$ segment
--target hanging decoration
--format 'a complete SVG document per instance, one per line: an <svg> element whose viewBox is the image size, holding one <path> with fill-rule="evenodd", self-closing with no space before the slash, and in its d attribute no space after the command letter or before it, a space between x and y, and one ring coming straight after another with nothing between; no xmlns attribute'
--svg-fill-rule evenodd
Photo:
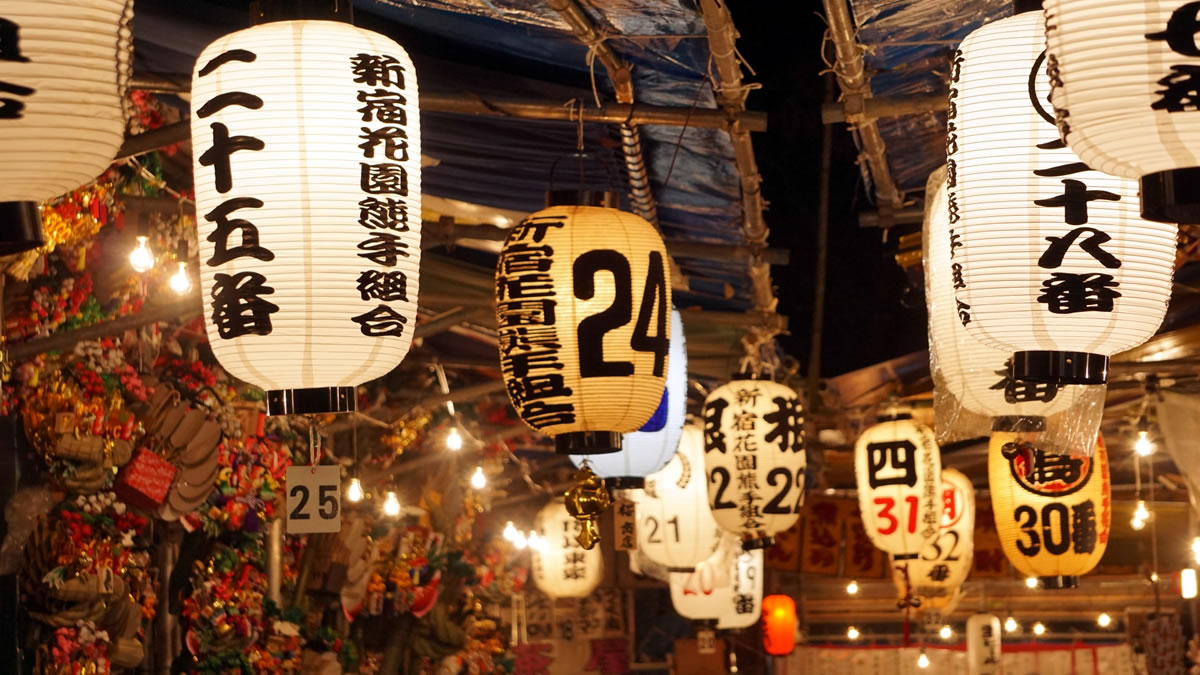
<svg viewBox="0 0 1200 675"><path fill-rule="evenodd" d="M716 620L718 629L733 629L749 627L762 619L764 565L764 552L760 549L746 551L738 550L734 541L732 546L724 547L707 560L696 566L695 572L669 573L669 583L673 608L680 615L691 620Z"/></svg>
<svg viewBox="0 0 1200 675"><path fill-rule="evenodd" d="M496 274L497 311L501 368L511 402L525 423L539 432L554 436L559 453L585 455L615 452L621 449L621 434L639 430L658 431L667 421L666 409L660 410L667 379L671 334L668 316L671 305L668 260L663 239L652 225L640 217L613 209L587 206L553 206L533 214L512 229L500 253Z"/></svg>
<svg viewBox="0 0 1200 675"><path fill-rule="evenodd" d="M972 336L990 346L1013 352L1012 378L1054 384L1104 384L1109 355L1136 346L1155 333L1164 315L1171 289L1176 247L1176 227L1140 219L1137 209L1137 184L1090 168L1058 139L1048 104L1050 75L1043 47L1044 24L1041 12L1028 12L986 24L965 38L953 61L947 146L949 242L955 308L959 321ZM1120 134L1128 134L1137 124L1120 126Z"/></svg>
<svg viewBox="0 0 1200 675"><path fill-rule="evenodd" d="M706 399L703 410L705 465L708 484L708 500L716 521L722 529L742 535L746 549L770 547L771 536L792 526L799 518L805 494L806 453L804 444L803 409L796 393L784 385L765 380L737 379L713 390Z"/></svg>
<svg viewBox="0 0 1200 675"><path fill-rule="evenodd" d="M685 572L694 570L695 566L713 555L720 543L721 532L708 505L704 470L703 431L697 426L689 425L683 429L680 442L674 457L664 468L647 478L644 490L636 494L637 549L653 562L665 566L670 572Z"/></svg>
<svg viewBox="0 0 1200 675"><path fill-rule="evenodd" d="M970 573L973 561L975 514L975 494L969 479L956 469L946 468L941 471L940 501L941 514L938 534L925 542L917 557L906 561L892 560L893 578L902 603L908 603L913 596L922 598L921 611L932 609L938 599L948 599L956 594Z"/></svg>
<svg viewBox="0 0 1200 675"><path fill-rule="evenodd" d="M133 0L103 0L49 1L17 0L6 3L0 13L0 78L5 96L0 107L0 217L7 227L0 239L0 256L40 247L44 242L39 202L61 195L95 179L109 166L124 140L125 122L123 103L131 70Z"/></svg>
<svg viewBox="0 0 1200 675"><path fill-rule="evenodd" d="M585 459L610 489L641 489L646 477L660 470L669 462L676 452L686 415L688 384L686 342L684 337L682 320L679 310L672 307L670 321L670 345L665 389L658 409L639 431L623 434L620 451L601 455L571 455L571 460L578 468Z"/></svg>
<svg viewBox="0 0 1200 675"><path fill-rule="evenodd" d="M1200 51L1194 39L1197 5L1186 0L1103 3L1092 0L1046 0L1046 46L1054 117L1063 139L1082 161L1099 171L1129 179L1141 179L1142 216L1166 223L1200 223L1200 157L1194 149L1200 140L1200 126L1191 114L1197 110L1195 78L1200 68ZM1097 48L1105 57L1097 60Z"/></svg>
<svg viewBox="0 0 1200 675"><path fill-rule="evenodd" d="M942 509L938 500L941 477L940 452L931 430L913 421L907 413L896 413L897 419L882 422L865 430L858 438L855 450L855 470L859 503L864 529L876 547L891 554L894 563L903 564L917 559L925 544L938 535Z"/></svg>
<svg viewBox="0 0 1200 675"><path fill-rule="evenodd" d="M764 648L767 653L774 656L784 656L791 653L795 649L797 621L795 601L789 595L769 595L763 599L762 629Z"/></svg>
<svg viewBox="0 0 1200 675"><path fill-rule="evenodd" d="M576 537L577 544L588 550L593 549L600 539L597 520L610 505L609 494L601 479L592 472L587 463L574 474L577 484L565 493L565 509L582 526Z"/></svg>
<svg viewBox="0 0 1200 675"><path fill-rule="evenodd" d="M1036 433L994 432L988 450L989 486L996 525L1005 554L1021 576L1039 578L1043 587L1049 589L1075 588L1078 584L1078 577L1090 571L1102 557L1109 539L1111 518L1111 496L1107 453L1102 439L1097 438L1094 455L1049 453L1038 447Z"/></svg>
<svg viewBox="0 0 1200 675"><path fill-rule="evenodd" d="M603 575L603 558L599 548L584 548L577 539L584 530L584 525L569 514L563 501L553 500L538 512L535 522L535 530L546 543L544 550L534 548L532 554L532 574L535 585L544 593L554 598L575 598L586 597L598 586Z"/></svg>
<svg viewBox="0 0 1200 675"><path fill-rule="evenodd" d="M1001 624L998 616L987 614L975 614L968 618L966 626L968 675L998 675L1002 669L1002 645Z"/></svg>
<svg viewBox="0 0 1200 675"><path fill-rule="evenodd" d="M193 78L192 137L196 146L194 170L199 232L202 291L209 340L215 356L232 375L267 390L267 414L344 412L355 409L354 386L385 374L403 359L411 343L416 315L420 255L420 122L415 71L404 49L389 38L337 21L283 21L262 24L218 38L200 54Z"/></svg>

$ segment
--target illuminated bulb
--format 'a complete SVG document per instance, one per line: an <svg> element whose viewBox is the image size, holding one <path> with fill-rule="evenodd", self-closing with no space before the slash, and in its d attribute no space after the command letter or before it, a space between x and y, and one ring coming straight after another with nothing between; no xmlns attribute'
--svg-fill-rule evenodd
<svg viewBox="0 0 1200 675"><path fill-rule="evenodd" d="M477 466L470 479L470 483L473 488L477 490L483 489L487 484L487 479L484 474L481 466Z"/></svg>
<svg viewBox="0 0 1200 675"><path fill-rule="evenodd" d="M1154 446L1148 437L1147 431L1142 430L1138 432L1138 437L1135 443L1135 450L1138 455L1144 457L1151 455L1154 451Z"/></svg>
<svg viewBox="0 0 1200 675"><path fill-rule="evenodd" d="M1193 568L1186 568L1181 571L1181 580L1180 584L1181 592L1182 599L1193 599L1197 597L1197 571Z"/></svg>
<svg viewBox="0 0 1200 675"><path fill-rule="evenodd" d="M1136 530L1142 530L1151 515L1147 508L1146 504L1144 500L1138 500L1135 510L1131 519L1131 526Z"/></svg>
<svg viewBox="0 0 1200 675"><path fill-rule="evenodd" d="M1193 541L1191 546L1195 560L1196 560L1197 564L1200 564L1200 537L1195 537Z"/></svg>
<svg viewBox="0 0 1200 675"><path fill-rule="evenodd" d="M346 495L348 501L355 503L360 502L364 496L364 492L360 480L356 477L351 479Z"/></svg>
<svg viewBox="0 0 1200 675"><path fill-rule="evenodd" d="M383 509L385 515L391 517L395 517L399 515L401 510L400 504L395 492L388 491L386 497Z"/></svg>
<svg viewBox="0 0 1200 675"><path fill-rule="evenodd" d="M950 640L953 636L953 632L952 628L948 625L943 625L939 631L939 637L944 640Z"/></svg>
<svg viewBox="0 0 1200 675"><path fill-rule="evenodd" d="M514 532L514 535L511 541L517 550L524 550L529 545L529 541L523 533L519 532Z"/></svg>
<svg viewBox="0 0 1200 675"><path fill-rule="evenodd" d="M856 581L853 580L847 584L846 589L846 593L853 595L858 593L859 587Z"/></svg>
<svg viewBox="0 0 1200 675"><path fill-rule="evenodd" d="M452 451L457 451L461 449L463 444L463 440L459 432L457 427L452 427L446 437L445 442L448 449Z"/></svg>
<svg viewBox="0 0 1200 675"><path fill-rule="evenodd" d="M860 633L858 629L854 626L850 626L847 631L847 638L850 640L856 640L860 637Z"/></svg>
<svg viewBox="0 0 1200 675"><path fill-rule="evenodd" d="M544 554L548 552L549 548L548 540L535 532L531 531L528 536L528 546L539 553Z"/></svg>
<svg viewBox="0 0 1200 675"><path fill-rule="evenodd" d="M924 669L929 667L930 661L927 655L923 652L921 652L917 661L918 668Z"/></svg>
<svg viewBox="0 0 1200 675"><path fill-rule="evenodd" d="M1030 576L1025 579L1025 584L1028 588L1033 589L1037 588L1038 584L1038 578Z"/></svg>
<svg viewBox="0 0 1200 675"><path fill-rule="evenodd" d="M1145 520L1135 517L1131 519L1131 527L1135 530L1142 530L1145 526Z"/></svg>
<svg viewBox="0 0 1200 675"><path fill-rule="evenodd" d="M1019 629L1019 625L1013 616L1008 616L1004 623L1004 630L1009 633L1015 632Z"/></svg>
<svg viewBox="0 0 1200 675"><path fill-rule="evenodd" d="M507 540L515 543L516 537L519 533L516 529L512 521L508 521L501 535Z"/></svg>
<svg viewBox="0 0 1200 675"><path fill-rule="evenodd" d="M1155 572L1150 575L1150 579L1153 583L1157 583L1159 579L1159 575Z"/></svg>
<svg viewBox="0 0 1200 675"><path fill-rule="evenodd" d="M181 260L178 264L178 269L176 273L170 277L168 282L171 289L176 293L180 295L186 294L192 290L192 281L187 269L187 263Z"/></svg>
<svg viewBox="0 0 1200 675"><path fill-rule="evenodd" d="M1097 624L1102 628L1106 628L1110 626L1112 621L1111 617L1106 613L1101 613L1097 619Z"/></svg>
<svg viewBox="0 0 1200 675"><path fill-rule="evenodd" d="M1040 636L1044 634L1046 630L1045 626L1040 622L1036 622L1033 627L1033 634Z"/></svg>
<svg viewBox="0 0 1200 675"><path fill-rule="evenodd" d="M130 254L129 261L134 270L139 273L143 273L148 271L154 267L155 262L153 254L149 247L147 236L137 236L137 247Z"/></svg>

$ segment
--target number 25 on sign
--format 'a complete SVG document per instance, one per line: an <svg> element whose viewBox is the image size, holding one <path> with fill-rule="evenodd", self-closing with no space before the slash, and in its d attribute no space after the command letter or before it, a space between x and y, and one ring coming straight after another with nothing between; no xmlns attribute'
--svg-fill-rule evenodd
<svg viewBox="0 0 1200 675"><path fill-rule="evenodd" d="M319 466L292 466L287 469L286 495L287 533L292 534L336 532L340 530L341 505L340 474L339 467L331 465Z"/></svg>

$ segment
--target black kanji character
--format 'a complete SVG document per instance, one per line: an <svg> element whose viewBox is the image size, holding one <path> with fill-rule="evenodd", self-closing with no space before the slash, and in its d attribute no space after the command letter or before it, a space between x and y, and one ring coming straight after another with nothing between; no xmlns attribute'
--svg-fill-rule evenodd
<svg viewBox="0 0 1200 675"><path fill-rule="evenodd" d="M931 567L926 576L932 581L937 582L944 582L949 577L950 571L948 566L944 563L939 563Z"/></svg>
<svg viewBox="0 0 1200 675"><path fill-rule="evenodd" d="M499 328L503 329L521 326L537 326L541 325L552 327L556 324L555 310L556 300L542 299L509 300L497 303L497 311L499 319Z"/></svg>
<svg viewBox="0 0 1200 675"><path fill-rule="evenodd" d="M258 272L245 271L232 275L216 272L211 290L212 304L212 324L217 327L219 338L230 339L250 334L267 335L272 332L271 314L278 311L280 307L260 297L274 293L274 288L265 285L266 277Z"/></svg>
<svg viewBox="0 0 1200 675"><path fill-rule="evenodd" d="M1072 522L1071 533L1074 552L1078 554L1089 554L1094 552L1097 539L1097 527L1094 503L1090 499L1072 507Z"/></svg>
<svg viewBox="0 0 1200 675"><path fill-rule="evenodd" d="M1172 73L1158 80L1157 84L1165 88L1155 91L1161 97L1151 104L1151 108L1157 110L1165 110L1169 112L1179 112L1193 110L1200 110L1200 66L1194 65L1171 65Z"/></svg>
<svg viewBox="0 0 1200 675"><path fill-rule="evenodd" d="M1041 486L1057 482L1070 486L1075 485L1083 476L1084 462L1082 458L1066 454L1048 453L1041 449L1028 444L1005 443L1001 450L1003 456L1011 461L1020 454L1026 459L1024 475L1031 484Z"/></svg>
<svg viewBox="0 0 1200 675"><path fill-rule="evenodd" d="M240 257L250 257L263 261L271 261L275 257L273 252L260 245L258 228L248 220L227 218L234 212L243 208L261 208L265 203L257 198L243 197L227 200L205 215L206 220L215 224L213 231L205 238L214 244L214 253L205 263L210 266L218 266ZM240 231L240 244L229 248L229 238L236 231Z"/></svg>
<svg viewBox="0 0 1200 675"><path fill-rule="evenodd" d="M376 129L362 127L359 138L365 141L357 147L364 151L364 156L372 159L375 155L376 145L383 144L382 152L384 157L396 161L408 161L408 145L406 131L400 127L392 126L386 126Z"/></svg>
<svg viewBox="0 0 1200 675"><path fill-rule="evenodd" d="M399 271L363 270L357 279L358 289L362 300L401 301L408 301L407 292L407 280L405 272Z"/></svg>
<svg viewBox="0 0 1200 675"><path fill-rule="evenodd" d="M521 418L534 429L541 429L548 426L572 424L576 421L573 404L569 402L561 403L548 403L544 401L531 401L521 409Z"/></svg>
<svg viewBox="0 0 1200 675"><path fill-rule="evenodd" d="M916 446L910 441L888 441L867 444L868 472L869 484L871 488L892 485L905 485L911 488L915 486L917 481L916 468ZM899 473L881 478L880 473L886 471Z"/></svg>
<svg viewBox="0 0 1200 675"><path fill-rule="evenodd" d="M550 270L553 262L553 249L548 245L533 245L523 242L517 242L508 245L504 249L500 261L502 273L509 274L531 272L546 272Z"/></svg>
<svg viewBox="0 0 1200 675"><path fill-rule="evenodd" d="M366 122L375 121L386 124L397 124L405 127L407 123L406 100L404 95L399 93L382 89L376 89L372 92L364 91L358 91L357 100L365 105L356 111L362 114L361 121Z"/></svg>
<svg viewBox="0 0 1200 675"><path fill-rule="evenodd" d="M717 450L723 454L726 452L725 437L722 431L722 418L725 410L729 405L728 401L721 398L715 398L706 402L703 410L704 432L704 445L706 453Z"/></svg>
<svg viewBox="0 0 1200 675"><path fill-rule="evenodd" d="M513 277L498 276L496 281L497 289L497 297L499 301L533 298L551 297L555 296L553 280L549 274L543 273L525 274Z"/></svg>
<svg viewBox="0 0 1200 675"><path fill-rule="evenodd" d="M970 323L971 319L970 311L971 307L970 305L956 298L956 311L961 322L964 327Z"/></svg>
<svg viewBox="0 0 1200 675"><path fill-rule="evenodd" d="M763 421L775 426L762 438L767 444L775 440L781 452L785 452L789 449L793 452L801 452L804 446L803 439L803 419L798 409L796 398L775 397L771 400L776 406L775 410L763 415Z"/></svg>
<svg viewBox="0 0 1200 675"><path fill-rule="evenodd" d="M23 111L25 108L25 103L17 98L0 97L0 119L18 119L23 117ZM0 92L12 94L19 96L29 96L35 93L36 89L7 82L0 81Z"/></svg>
<svg viewBox="0 0 1200 675"><path fill-rule="evenodd" d="M558 350L548 349L542 349L516 353L508 356L502 363L502 369L513 377L518 378L527 377L533 370L562 370L564 366L558 359Z"/></svg>
<svg viewBox="0 0 1200 675"><path fill-rule="evenodd" d="M1091 227L1078 227L1061 236L1052 236L1044 238L1052 244L1043 252L1038 261L1038 266L1047 269L1054 269L1060 266L1066 253L1069 249L1082 234L1088 234L1088 238L1079 244L1080 249L1088 253L1105 267L1111 269L1121 268L1122 262L1110 253L1100 247L1112 239L1108 233Z"/></svg>
<svg viewBox="0 0 1200 675"><path fill-rule="evenodd" d="M992 390L1003 391L1006 404L1014 404L1034 401L1047 402L1053 401L1062 386L1052 383L1043 383L1015 380L1011 375L1011 358L1003 368L993 372L1002 378L988 389Z"/></svg>
<svg viewBox="0 0 1200 675"><path fill-rule="evenodd" d="M1200 21L1198 17L1200 13L1200 2L1189 2L1176 8L1169 19L1165 30L1158 32L1145 34L1146 39L1154 41L1165 41L1170 49L1175 52L1187 56L1200 57L1200 49L1197 45L1195 38L1196 33L1200 30Z"/></svg>
<svg viewBox="0 0 1200 675"><path fill-rule="evenodd" d="M511 229L508 238L509 243L529 238L536 243L542 241L550 228L560 229L564 227L565 216L554 216L550 217L533 217L525 219Z"/></svg>
<svg viewBox="0 0 1200 675"><path fill-rule="evenodd" d="M202 67L197 72L197 77L204 77L210 74L226 64L232 62L238 62L251 63L256 61L257 55L254 53L244 49L233 49L224 52L211 59Z"/></svg>
<svg viewBox="0 0 1200 675"><path fill-rule="evenodd" d="M738 594L735 598L735 612L738 614L754 614L756 609L753 596L749 594Z"/></svg>
<svg viewBox="0 0 1200 675"><path fill-rule="evenodd" d="M20 27L14 22L8 19L0 18L0 60L5 61L27 63L30 59L22 55L20 47L20 39L19 35Z"/></svg>
<svg viewBox="0 0 1200 675"><path fill-rule="evenodd" d="M1065 211L1065 223L1073 225L1081 225L1088 223L1088 212L1087 205L1090 201L1099 200L1117 201L1121 199L1118 194L1102 190L1088 190L1082 181L1071 179L1063 179L1064 193L1051 198L1034 200L1034 204L1045 207L1052 207L1063 206Z"/></svg>
<svg viewBox="0 0 1200 675"><path fill-rule="evenodd" d="M206 118L227 107L236 105L253 110L261 109L264 104L260 97L246 92L236 91L218 94L196 110L196 116L201 119Z"/></svg>
<svg viewBox="0 0 1200 675"><path fill-rule="evenodd" d="M1084 162L1073 162L1044 169L1037 169L1033 171L1033 174L1044 177L1058 177L1066 175L1071 175L1091 170ZM1054 144L1061 144L1061 147L1066 147L1063 141L1059 140L1037 145L1038 149L1054 149L1049 147L1042 147Z"/></svg>
<svg viewBox="0 0 1200 675"><path fill-rule="evenodd" d="M361 333L369 337L379 337L386 336L399 337L403 335L404 328L407 322L407 318L388 306L382 304L369 311L354 317L351 320L359 324Z"/></svg>
<svg viewBox="0 0 1200 675"><path fill-rule="evenodd" d="M565 380L561 374L541 374L539 375L532 375L522 378L510 378L507 384L507 390L514 405L524 405L530 401L559 397L572 396L573 390L565 385Z"/></svg>
<svg viewBox="0 0 1200 675"><path fill-rule="evenodd" d="M738 474L738 489L745 490L752 490L759 489L756 472L752 471L745 471Z"/></svg>
<svg viewBox="0 0 1200 675"><path fill-rule="evenodd" d="M372 194L397 194L401 196L408 196L407 173L406 168L401 164L391 163L371 164L365 163L360 163L360 189L364 192Z"/></svg>
<svg viewBox="0 0 1200 675"><path fill-rule="evenodd" d="M736 461L735 468L740 471L751 470L755 470L757 467L757 455L753 454L744 454L736 456Z"/></svg>
<svg viewBox="0 0 1200 675"><path fill-rule="evenodd" d="M553 350L561 349L561 343L558 337L557 332L553 326L529 326L501 331L500 340L501 353L506 356L511 354L514 350L529 351L535 346Z"/></svg>
<svg viewBox="0 0 1200 675"><path fill-rule="evenodd" d="M383 54L374 54L360 53L350 57L352 74L355 76L352 82L366 84L370 86L395 86L401 89L405 89L405 70L401 62L394 56Z"/></svg>
<svg viewBox="0 0 1200 675"><path fill-rule="evenodd" d="M264 149L265 145L261 139L251 136L230 136L228 128L222 123L211 123L211 127L213 134L212 146L205 151L199 158L199 163L203 166L212 166L214 170L214 184L218 192L225 193L232 189L232 181L230 163L230 158L233 153L241 150L260 151Z"/></svg>
<svg viewBox="0 0 1200 675"><path fill-rule="evenodd" d="M361 257L369 259L377 264L389 267L394 267L400 257L408 258L410 255L407 251L410 245L397 234L376 231L371 234L370 238L359 243L356 248L364 252L357 254Z"/></svg>
<svg viewBox="0 0 1200 675"><path fill-rule="evenodd" d="M1114 289L1120 286L1112 275L1095 273L1081 274L1055 272L1050 279L1043 281L1042 292L1037 301L1046 304L1051 313L1066 314L1093 311L1098 312L1112 312L1114 308L1114 300L1122 295Z"/></svg>
<svg viewBox="0 0 1200 675"><path fill-rule="evenodd" d="M408 231L409 227L407 223L408 213L408 206L405 201L389 198L380 199L373 197L366 197L357 204L360 208L358 222L362 226L368 229L384 229L396 231Z"/></svg>

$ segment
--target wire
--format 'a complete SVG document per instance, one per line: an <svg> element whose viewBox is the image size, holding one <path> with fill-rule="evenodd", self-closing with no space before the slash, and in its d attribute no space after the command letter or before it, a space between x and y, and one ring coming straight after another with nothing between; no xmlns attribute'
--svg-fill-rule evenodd
<svg viewBox="0 0 1200 675"><path fill-rule="evenodd" d="M692 113L695 109L700 95L707 80L702 80L696 90L692 103L687 112L683 126L678 137L667 175L663 182L663 190L668 185L680 151L685 132L687 131Z"/></svg>

